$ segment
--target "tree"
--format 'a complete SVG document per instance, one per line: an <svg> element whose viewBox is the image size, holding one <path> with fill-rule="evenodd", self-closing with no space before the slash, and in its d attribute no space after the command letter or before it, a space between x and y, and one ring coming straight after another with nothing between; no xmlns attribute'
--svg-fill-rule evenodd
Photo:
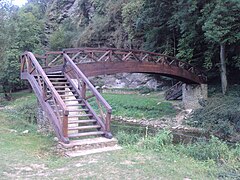
<svg viewBox="0 0 240 180"><path fill-rule="evenodd" d="M240 23L240 4L238 0L216 0L212 2L208 4L207 4L203 10L203 14L206 20L205 21L203 28L204 29L206 38L214 42L219 44L220 48L220 69L222 89L222 93L224 94L226 93L228 84L227 80L226 57L226 47L227 45L231 45L237 42L240 38L240 29L239 31Z"/></svg>
<svg viewBox="0 0 240 180"><path fill-rule="evenodd" d="M175 20L176 24L175 26L177 26L179 30L180 34L178 40L178 47L176 56L180 59L199 66L201 67L203 63L203 55L205 47L206 42L204 40L204 34L202 30L202 22L198 20L201 18L201 10L205 4L205 0L179 0L176 4L177 8L176 6L177 11L175 12L173 16Z"/></svg>
<svg viewBox="0 0 240 180"><path fill-rule="evenodd" d="M3 6L1 3L0 8L0 12L2 16L0 20L1 27L0 28L0 38L1 44L0 52L1 60L0 73L0 82L6 98L10 99L12 90L13 91L21 89L25 84L20 80L19 73L20 66L19 61L19 55L25 51L31 51L35 52L42 48L41 41L41 37L43 30L42 22L39 20L40 16L37 9L29 4L21 8L12 5L12 4L7 3Z"/></svg>
<svg viewBox="0 0 240 180"><path fill-rule="evenodd" d="M133 0L128 3L125 3L123 6L122 10L123 26L125 31L126 31L129 43L129 47L132 48L137 48L141 47L142 41L141 42L143 34L143 33L137 29L137 21L143 9L143 0Z"/></svg>
<svg viewBox="0 0 240 180"><path fill-rule="evenodd" d="M146 50L155 51L163 53L170 55L175 55L177 34L176 24L174 21L173 16L176 11L176 0L164 1L166 0L144 0L143 10L142 11L137 24L138 29L143 31L144 33L145 40L144 47Z"/></svg>

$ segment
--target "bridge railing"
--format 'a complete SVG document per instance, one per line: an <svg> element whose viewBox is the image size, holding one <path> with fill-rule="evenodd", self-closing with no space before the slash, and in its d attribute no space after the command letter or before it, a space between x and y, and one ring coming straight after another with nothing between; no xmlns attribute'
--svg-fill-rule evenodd
<svg viewBox="0 0 240 180"><path fill-rule="evenodd" d="M67 125L69 111L67 109L66 105L63 101L44 71L35 56L30 52L26 52L20 56L21 64L21 77L24 79L28 79L33 88L33 89L37 95L37 97L42 105L46 110L48 115L51 116L50 121L51 119L56 133L61 140L65 142L68 142ZM52 103L51 105L47 103L47 101L51 101ZM61 114L62 116L64 118L61 118Z"/></svg>
<svg viewBox="0 0 240 180"><path fill-rule="evenodd" d="M70 56L74 62L79 63L100 62L104 62L108 61L112 62L125 61L132 61L147 62L160 63L165 65L174 66L178 67L178 68L186 70L191 73L200 78L203 82L207 81L207 77L206 74L201 71L187 62L181 61L176 58L167 55L139 50L128 50L124 49L108 48L73 48L69 49L65 49L64 52Z"/></svg>
<svg viewBox="0 0 240 180"><path fill-rule="evenodd" d="M180 60L174 57L162 54L140 50L125 49L109 48L71 48L62 50L76 63L80 63L101 62L112 62L127 61L150 62L155 63L159 63L163 64L167 66L174 66L187 71L200 79L203 83L207 81L207 75L202 71L188 63ZM45 68L49 68L55 66L63 64L63 58L62 51L51 51L46 53L40 58L44 59L44 64Z"/></svg>
<svg viewBox="0 0 240 180"><path fill-rule="evenodd" d="M71 79L76 79L77 81L77 86L75 86L76 91L83 100L88 107L91 111L96 119L98 123L101 127L102 131L104 131L106 137L110 137L112 136L110 132L110 123L111 119L112 109L111 107L98 91L92 84L84 74L77 66L69 56L65 53L63 54L65 63L64 62L64 67L63 71L66 72L70 70L71 70L71 74L69 77L68 73L65 73L65 75L71 82ZM88 102L91 98L95 98L98 108L99 114L101 118L98 116L89 104ZM89 93L87 93L87 90L89 90Z"/></svg>

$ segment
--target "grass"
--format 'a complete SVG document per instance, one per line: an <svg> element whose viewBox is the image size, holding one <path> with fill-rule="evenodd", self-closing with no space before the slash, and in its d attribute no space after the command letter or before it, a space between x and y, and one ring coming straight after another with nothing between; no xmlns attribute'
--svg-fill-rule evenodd
<svg viewBox="0 0 240 180"><path fill-rule="evenodd" d="M204 179L211 178L212 174L209 174L209 167L211 170L211 164L198 162L191 158L183 157L171 153L165 152L160 154L149 151L136 151L130 148L125 148L120 151L108 153L92 155L88 156L71 159L58 156L54 153L54 144L51 138L37 134L35 131L24 135L19 132L12 132L6 122L7 120L1 112L0 114L0 118L4 125L0 127L0 143L1 147L0 152L0 169L1 179L72 179L74 176L74 179L142 179L144 176L144 179L182 179L186 177L197 179ZM186 164L183 167L182 164Z"/></svg>
<svg viewBox="0 0 240 180"><path fill-rule="evenodd" d="M176 112L171 103L169 102L164 101L162 95L151 93L150 95L132 94L118 94L105 93L103 96L111 106L113 110L112 114L116 116L129 117L140 119L144 118L149 119L159 119L163 117L164 116L173 116L177 113ZM96 110L97 105L94 100L93 102L92 100L91 104Z"/></svg>
<svg viewBox="0 0 240 180"><path fill-rule="evenodd" d="M150 137L144 140L144 134L140 134L136 129L135 131L116 128L114 133L123 147L123 150L101 154L92 155L76 158L68 158L57 155L55 148L57 143L53 141L53 136L43 136L37 132L36 124L24 118L19 110L21 106L25 106L27 102L33 102L37 100L34 95L25 93L21 95L14 101L7 103L11 108L7 110L0 110L0 169L1 179L172 179L181 180L186 178L193 179L239 179L237 171L239 167L238 161L233 161L235 171L230 167L226 169L226 165L232 165L221 161L222 165L212 159L208 159L200 160L194 157L198 151L198 147L194 147L190 148L182 145L177 146L172 144L169 138L169 133L165 131L155 137ZM22 132L29 129L29 133L23 134ZM215 145L214 148L221 146L221 143ZM224 154L228 151L224 145ZM205 147L205 153L208 151Z"/></svg>

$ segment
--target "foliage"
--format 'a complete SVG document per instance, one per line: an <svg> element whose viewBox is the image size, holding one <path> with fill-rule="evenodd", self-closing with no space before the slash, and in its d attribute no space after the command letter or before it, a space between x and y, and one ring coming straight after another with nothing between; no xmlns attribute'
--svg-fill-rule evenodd
<svg viewBox="0 0 240 180"><path fill-rule="evenodd" d="M101 171L103 177L109 177L109 173L118 179L121 172L121 177L129 178L129 174L137 179L144 177L149 177L153 179L157 177L163 177L167 179L172 179L179 177L182 179L187 177L197 179L239 179L240 175L240 163L239 159L240 155L240 145L229 146L224 142L215 137L208 140L202 140L193 144L184 145L172 144L172 135L167 131L161 131L155 136L150 136L143 138L142 132L132 131L130 130L126 131L120 130L116 132L116 136L123 146L126 145L122 150L108 153L104 155L95 155L83 156L80 163L81 167L76 169L76 164L79 164L79 159L72 159L61 157L55 154L53 150L56 145L53 141L51 137L42 136L36 133L36 128L30 127L24 116L15 116L15 110L19 114L21 114L18 107L22 107L28 102L34 102L36 98L33 94L19 93L14 93L15 101L9 102L9 109L0 112L0 133L1 145L0 152L3 156L0 157L0 171L3 175L3 178L7 178L3 172L10 174L15 174L18 168L31 168L31 171L25 171L19 170L18 177L23 178L30 177L39 178L36 173L40 170L48 177L70 178L74 176L82 178L86 178L86 174L79 176L83 172L91 171L93 173L88 177L92 179L94 173L97 177ZM22 131L31 128L29 134L22 134ZM110 170L106 172L102 170L102 164ZM97 161L88 165L93 158ZM66 166L71 168L62 171ZM57 171L61 168L61 174ZM138 173L132 173L134 169ZM134 125L131 129L136 128ZM118 173L116 176L116 170Z"/></svg>
<svg viewBox="0 0 240 180"><path fill-rule="evenodd" d="M199 127L206 129L206 131L209 131L214 133L220 137L228 139L229 138L236 135L240 130L240 126L239 113L240 109L239 102L239 98L235 96L236 94L232 95L231 95L224 97L220 96L222 95L211 97L213 98L209 98L207 105L201 109L196 110L193 115L191 119L189 119L189 124L194 126Z"/></svg>
<svg viewBox="0 0 240 180"><path fill-rule="evenodd" d="M124 131L119 131L116 133L116 137L117 139L119 144L127 146L129 145L133 145L137 143L140 139L140 135L138 134L133 133L129 132L127 133Z"/></svg>
<svg viewBox="0 0 240 180"><path fill-rule="evenodd" d="M174 55L174 53L176 46L176 41L175 43L176 37L175 30L171 23L170 22L174 20L170 17L172 17L175 10L174 1L167 1L149 0L145 0L141 14L139 16L137 23L137 27L139 30L143 30L145 39L144 46L144 48L151 51L155 51L160 52L164 54Z"/></svg>
<svg viewBox="0 0 240 180"><path fill-rule="evenodd" d="M11 122L11 126L15 129L21 131L27 130L32 131L36 131L36 124L37 120L36 116L37 110L37 105L36 98L33 94L19 93L14 93L13 95L14 99L10 102L5 104L13 108L7 108L5 111L8 115L9 113L8 118L9 122ZM22 122L20 123L16 123L16 121Z"/></svg>
<svg viewBox="0 0 240 180"><path fill-rule="evenodd" d="M189 145L188 144L186 149L186 147L183 147L182 151L188 155L193 157L199 160L205 160L212 159L216 161L218 161L224 159L228 159L229 154L230 156L229 149L226 143L222 142L222 141L215 137L211 137L211 138L208 143L206 140L200 140L197 142L193 144Z"/></svg>
<svg viewBox="0 0 240 180"><path fill-rule="evenodd" d="M73 20L69 21L70 20L64 20L51 35L49 38L49 43L50 49L55 50L61 50L65 48L69 48L73 47L73 46L77 41L78 34L80 30L74 25L74 21Z"/></svg>
<svg viewBox="0 0 240 180"><path fill-rule="evenodd" d="M164 148L170 146L172 143L173 136L172 136L171 132L166 130L161 130L163 131L159 131L155 136L149 136L143 140L143 141L139 143L139 146L145 149L149 149L158 152L162 151Z"/></svg>
<svg viewBox="0 0 240 180"><path fill-rule="evenodd" d="M86 46L128 48L139 48L162 53L174 56L200 67L208 68L210 78L216 78L219 65L219 43L227 42L226 53L230 78L235 80L233 73L238 72L240 59L238 46L239 42L239 5L238 0L229 0L225 1L221 0L208 1L192 0L172 0L168 1L160 0L123 0L119 1L113 0L79 0L75 5L74 9L68 14L61 14L61 8L67 7L67 1L63 1L29 0L27 4L21 8L13 6L7 1L1 1L0 10L1 18L0 25L0 57L2 62L10 62L9 58L16 57L22 52L26 50L40 52L42 48L47 49L58 50L67 47ZM0 75L1 84L6 83L8 92L16 90L16 86L21 88L21 84L19 80L10 80ZM1 72L5 72L10 68L7 64L1 67ZM15 73L18 67L14 65L14 71ZM56 21L54 25L51 21ZM44 34L44 27L46 31Z"/></svg>
<svg viewBox="0 0 240 180"><path fill-rule="evenodd" d="M164 116L171 116L175 114L175 111L171 103L167 102L159 102L154 95L147 96L143 95L131 94L132 95L124 94L126 95L120 94L103 94L104 98L110 103L113 109L113 115L120 116L124 116L136 118L156 118L156 119L160 118Z"/></svg>
<svg viewBox="0 0 240 180"><path fill-rule="evenodd" d="M137 44L131 41L136 41L137 38L142 36L142 34L137 28L137 22L140 15L139 12L141 12L143 7L143 0L134 0L132 1L128 2L130 3L123 4L122 10L123 26L125 31L126 31L128 38L130 45L131 43L131 47L134 46L134 47L138 45Z"/></svg>
<svg viewBox="0 0 240 180"><path fill-rule="evenodd" d="M183 153L198 160L205 161L213 160L214 161L220 166L218 167L225 167L225 172L221 173L219 173L219 177L226 178L239 178L240 176L239 171L240 173L240 165L239 161L240 155L240 145L238 144L232 147L228 145L227 144L216 137L212 136L209 140L200 140L197 142L193 144L188 144L187 146L183 145L178 146L177 148L180 153Z"/></svg>
<svg viewBox="0 0 240 180"><path fill-rule="evenodd" d="M0 83L4 92L6 97L9 98L9 94L13 91L15 91L23 88L24 86L23 82L20 80L19 75L20 64L19 63L19 55L26 50L35 52L40 51L42 45L43 29L43 21L38 18L42 18L38 8L30 3L20 9L7 2L0 6L0 11L3 16L0 21L2 25L0 31L0 40L3 45L0 51L0 61L1 65L0 70Z"/></svg>
<svg viewBox="0 0 240 180"><path fill-rule="evenodd" d="M203 10L204 16L206 20L204 24L203 29L205 32L206 37L220 44L227 43L231 44L236 42L236 41L240 39L239 25L240 23L240 17L239 13L240 5L238 0L216 0L214 1L216 2L207 4Z"/></svg>
<svg viewBox="0 0 240 180"><path fill-rule="evenodd" d="M19 113L17 114L23 118L21 119L25 119L28 123L35 124L37 123L37 116L36 118L37 110L37 103L35 97L34 99L32 98L27 98L30 100L26 101L25 101L16 107L16 111Z"/></svg>

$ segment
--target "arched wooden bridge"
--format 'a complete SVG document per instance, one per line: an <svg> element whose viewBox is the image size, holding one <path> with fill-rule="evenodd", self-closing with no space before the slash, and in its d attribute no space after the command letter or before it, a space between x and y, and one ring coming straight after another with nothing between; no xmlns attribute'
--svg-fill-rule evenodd
<svg viewBox="0 0 240 180"><path fill-rule="evenodd" d="M199 84L206 83L207 79L206 75L198 69L187 63L170 56L150 52L135 50L118 49L108 48L75 48L73 49L64 49L63 51L47 52L44 56L35 55L30 52L26 52L21 55L21 77L28 80L33 88L41 105L46 113L60 141L66 143L70 143L69 138L76 138L86 136L95 136L102 135L111 139L110 125L112 108L101 95L88 79L89 76L93 76L126 72L129 73L152 73L170 77L181 80L182 82ZM95 98L98 110L94 110L91 105L93 97Z"/></svg>
<svg viewBox="0 0 240 180"><path fill-rule="evenodd" d="M48 59L48 57L54 54L57 55L53 61L46 62L46 66L49 67L47 70L49 72L63 69L61 66L55 66L58 62L58 58L62 58L62 55L67 56L73 60L81 71L87 76L93 76L110 74L123 73L132 73L136 72L143 73L153 73L166 76L175 78L188 83L205 83L207 79L205 74L198 69L187 63L179 60L173 57L156 53L144 51L134 50L130 50L110 48L77 48L73 49L66 49L61 52L47 52L44 58ZM67 72L71 74L71 69L67 69Z"/></svg>

